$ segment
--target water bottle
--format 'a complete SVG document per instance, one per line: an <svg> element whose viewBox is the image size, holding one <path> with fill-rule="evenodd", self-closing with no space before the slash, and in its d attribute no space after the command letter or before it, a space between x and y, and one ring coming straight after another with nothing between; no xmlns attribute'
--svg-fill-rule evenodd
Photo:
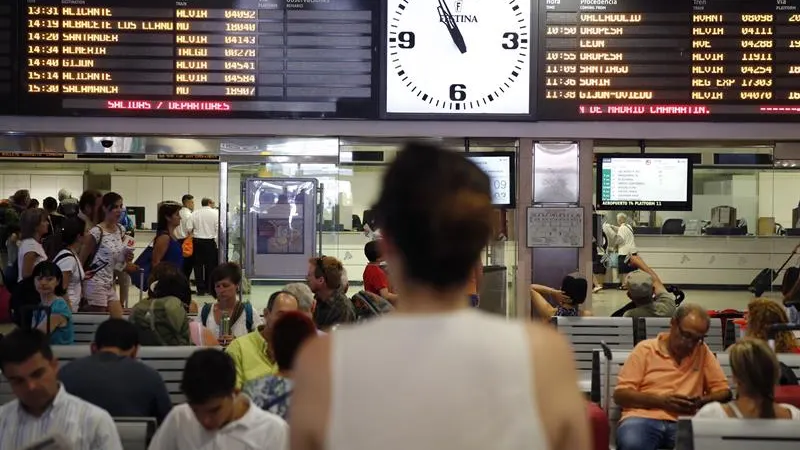
<svg viewBox="0 0 800 450"><path fill-rule="evenodd" d="M230 322L230 318L227 313L223 312L222 314L220 328L220 337L226 336L230 335L230 330L231 326Z"/></svg>

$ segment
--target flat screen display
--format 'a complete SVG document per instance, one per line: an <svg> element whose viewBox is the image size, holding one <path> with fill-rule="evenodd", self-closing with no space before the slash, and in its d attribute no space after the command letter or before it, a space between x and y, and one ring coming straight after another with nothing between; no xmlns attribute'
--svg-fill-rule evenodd
<svg viewBox="0 0 800 450"><path fill-rule="evenodd" d="M490 177L492 193L492 202L495 206L512 208L515 207L515 167L514 163L516 155L512 152L487 152L485 153L470 153L466 156Z"/></svg>
<svg viewBox="0 0 800 450"><path fill-rule="evenodd" d="M15 102L13 98L14 90L14 51L16 47L15 43L16 35L15 31L16 27L15 15L12 9L13 5L5 3L0 3L0 113L8 114L12 112Z"/></svg>
<svg viewBox="0 0 800 450"><path fill-rule="evenodd" d="M540 4L539 119L564 120L713 120L762 121L797 120L800 116L800 0L542 0Z"/></svg>
<svg viewBox="0 0 800 450"><path fill-rule="evenodd" d="M596 192L597 198L596 207L600 210L644 210L687 211L692 209L692 163L689 156L651 154L649 155L599 155L597 161L597 185Z"/></svg>
<svg viewBox="0 0 800 450"><path fill-rule="evenodd" d="M146 115L202 117L304 117L377 118L376 90L373 86L373 53L378 50L373 38L379 26L374 17L380 2L373 0L80 0L28 0L21 9L20 57L22 81L21 112L25 114L50 115Z"/></svg>

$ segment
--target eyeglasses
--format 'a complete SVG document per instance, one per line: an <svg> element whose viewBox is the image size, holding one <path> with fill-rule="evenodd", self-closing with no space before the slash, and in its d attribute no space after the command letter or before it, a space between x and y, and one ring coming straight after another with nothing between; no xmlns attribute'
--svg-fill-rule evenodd
<svg viewBox="0 0 800 450"><path fill-rule="evenodd" d="M703 342L706 336L705 335L697 336L693 334L682 329L680 325L677 326L680 338L684 341L693 345L693 346Z"/></svg>

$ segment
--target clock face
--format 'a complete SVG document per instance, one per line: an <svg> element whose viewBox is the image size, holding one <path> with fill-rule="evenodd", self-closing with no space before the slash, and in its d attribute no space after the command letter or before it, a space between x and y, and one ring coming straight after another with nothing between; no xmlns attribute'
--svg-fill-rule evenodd
<svg viewBox="0 0 800 450"><path fill-rule="evenodd" d="M468 114L530 114L530 57L532 45L531 28L531 0L388 0L387 17L386 104L387 113Z"/></svg>

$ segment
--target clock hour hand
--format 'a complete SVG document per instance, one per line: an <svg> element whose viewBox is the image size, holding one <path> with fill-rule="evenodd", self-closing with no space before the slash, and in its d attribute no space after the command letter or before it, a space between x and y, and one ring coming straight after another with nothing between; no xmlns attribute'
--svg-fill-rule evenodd
<svg viewBox="0 0 800 450"><path fill-rule="evenodd" d="M445 25L449 32L454 43L463 55L467 50L463 36L459 29L451 12L445 0L438 0L438 5L437 10L441 22Z"/></svg>

